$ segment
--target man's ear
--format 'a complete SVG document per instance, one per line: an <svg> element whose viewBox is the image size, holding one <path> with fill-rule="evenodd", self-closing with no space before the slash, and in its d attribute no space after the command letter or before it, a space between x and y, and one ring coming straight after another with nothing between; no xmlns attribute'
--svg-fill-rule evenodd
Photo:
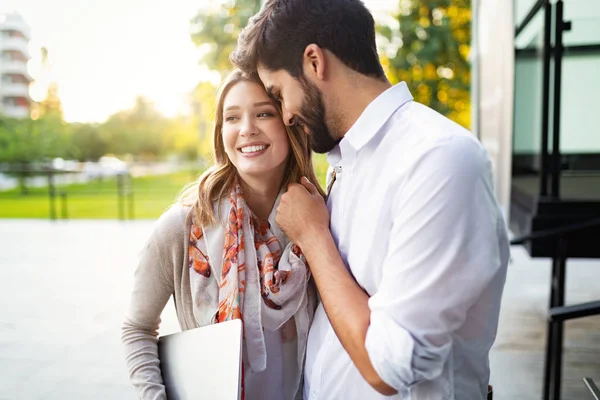
<svg viewBox="0 0 600 400"><path fill-rule="evenodd" d="M309 44L305 49L303 56L303 67L304 75L309 78L314 82L320 80L324 80L325 76L326 68L326 63L325 54L322 48L315 44Z"/></svg>

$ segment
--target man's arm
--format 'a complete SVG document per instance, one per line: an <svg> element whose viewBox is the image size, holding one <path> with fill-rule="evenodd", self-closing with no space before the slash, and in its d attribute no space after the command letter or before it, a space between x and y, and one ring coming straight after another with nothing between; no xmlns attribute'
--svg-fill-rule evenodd
<svg viewBox="0 0 600 400"><path fill-rule="evenodd" d="M361 374L372 387L384 394L393 394L395 390L406 389L420 382L433 380L441 374L453 344L453 333L464 324L469 310L501 268L505 251L499 243L499 217L491 185L491 167L483 151L468 138L455 138L444 142L422 156L410 177L392 200L392 225L389 236L381 239L388 241L387 252L382 269L382 277L376 293L370 298L359 287L345 268L328 230L328 214L324 203L314 196L311 185L304 181L290 188L288 197L283 197L278 212L278 222L290 239L299 245L307 258L333 329ZM473 337L480 337L481 333L472 331Z"/></svg>
<svg viewBox="0 0 600 400"><path fill-rule="evenodd" d="M325 310L335 332L344 348L363 377L375 390L384 395L392 395L398 393L395 389L385 383L373 368L365 346L367 332L370 322L371 313L368 303L369 297L356 282L345 266L336 247L329 230L315 237L314 244L305 247L301 247L306 258L316 283Z"/></svg>
<svg viewBox="0 0 600 400"><path fill-rule="evenodd" d="M375 390L385 395L392 395L398 393L380 378L370 362L365 346L365 340L370 318L370 311L368 305L369 296L360 288L348 271L340 255L329 230L329 215L324 201L315 188L307 179L303 177L302 185L292 184L281 200L276 221L291 240L300 246L309 265L322 301L328 317L337 336L362 376ZM298 212L301 208L312 215L309 223L296 223L303 217ZM303 228L308 228L302 233L298 231Z"/></svg>

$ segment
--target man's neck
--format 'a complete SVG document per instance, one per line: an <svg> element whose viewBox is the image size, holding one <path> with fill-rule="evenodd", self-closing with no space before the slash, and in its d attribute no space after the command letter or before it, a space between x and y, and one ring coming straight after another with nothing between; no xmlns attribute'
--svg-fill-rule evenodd
<svg viewBox="0 0 600 400"><path fill-rule="evenodd" d="M340 125L338 129L345 135L364 112L368 105L376 99L380 95L392 86L390 82L386 79L376 79L356 73L345 80L340 89L336 94L336 103L339 105L335 107Z"/></svg>

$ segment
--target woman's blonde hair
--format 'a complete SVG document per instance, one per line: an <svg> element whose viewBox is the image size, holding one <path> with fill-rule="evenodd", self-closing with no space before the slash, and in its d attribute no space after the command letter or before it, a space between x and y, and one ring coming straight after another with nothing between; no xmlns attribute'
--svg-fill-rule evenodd
<svg viewBox="0 0 600 400"><path fill-rule="evenodd" d="M264 86L256 74L248 75L235 68L226 78L220 87L217 97L217 104L213 134L213 152L214 164L201 175L198 181L184 190L179 199L183 204L192 205L198 224L212 227L220 216L215 216L213 205L227 196L238 182L238 174L236 168L230 160L225 151L222 134L224 101L230 89L235 85L241 82L251 82L259 85L264 91ZM312 163L312 154L310 144L310 136L295 125L291 126L284 125L290 145L290 152L287 163L282 187L286 187L293 182L299 182L302 176L306 176L317 188L320 194L324 197L324 193L318 182ZM282 111L279 103L275 103L280 117L282 117Z"/></svg>

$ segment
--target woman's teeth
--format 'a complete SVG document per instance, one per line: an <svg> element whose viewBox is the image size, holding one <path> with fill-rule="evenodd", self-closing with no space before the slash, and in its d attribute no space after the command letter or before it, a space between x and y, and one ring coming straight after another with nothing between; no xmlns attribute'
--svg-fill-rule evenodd
<svg viewBox="0 0 600 400"><path fill-rule="evenodd" d="M261 151L267 148L267 146L265 145L255 145L251 146L246 146L241 148L241 152L244 153L252 153Z"/></svg>

